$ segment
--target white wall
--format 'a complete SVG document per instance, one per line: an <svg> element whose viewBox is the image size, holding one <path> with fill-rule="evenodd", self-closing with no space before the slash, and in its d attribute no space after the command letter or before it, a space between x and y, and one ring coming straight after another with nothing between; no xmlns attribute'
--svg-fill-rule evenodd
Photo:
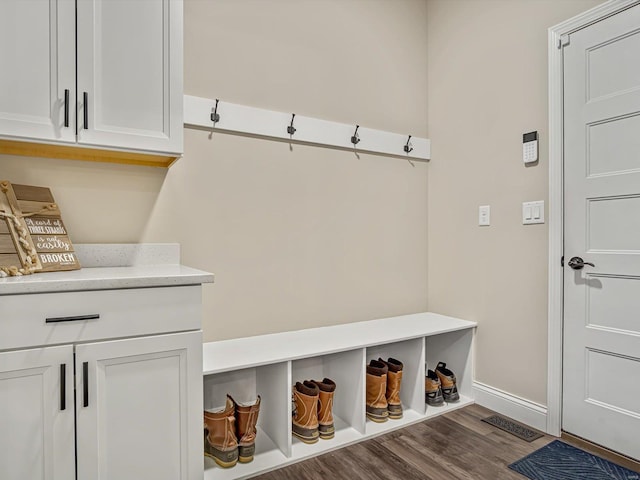
<svg viewBox="0 0 640 480"><path fill-rule="evenodd" d="M548 200L547 28L601 3L597 0L428 0L429 133L432 143L432 159L429 168L429 310L477 321L476 380L544 405L546 401L547 339L547 285L548 225L522 225L522 201ZM522 161L522 134L534 130L539 132L540 161L536 166L525 167ZM478 227L478 209L480 205L491 205L491 227Z"/></svg>
<svg viewBox="0 0 640 480"><path fill-rule="evenodd" d="M432 138L433 161L412 166L402 160L303 146L246 138L186 130L185 156L167 171L150 168L0 156L0 177L11 181L51 187L75 242L181 242L184 263L216 273L216 284L205 288L205 338L210 340L367 319L428 310L479 321L476 377L480 381L542 404L546 403L547 226L522 226L519 216L522 201L547 199L547 97L546 28L600 3L593 0L185 0L185 91L190 94ZM541 158L537 166L526 168L521 163L521 134L531 130L539 130ZM484 204L492 206L492 226L477 227L477 207Z"/></svg>
<svg viewBox="0 0 640 480"><path fill-rule="evenodd" d="M14 182L49 186L57 199L74 242L180 242L185 264L216 273L216 283L205 287L205 340L212 340L418 312L427 310L427 164L371 155L294 145L243 137L189 130L185 132L185 156L167 171L148 168L17 157L0 156L0 177ZM426 0L322 0L185 0L185 93L403 133L427 137Z"/></svg>

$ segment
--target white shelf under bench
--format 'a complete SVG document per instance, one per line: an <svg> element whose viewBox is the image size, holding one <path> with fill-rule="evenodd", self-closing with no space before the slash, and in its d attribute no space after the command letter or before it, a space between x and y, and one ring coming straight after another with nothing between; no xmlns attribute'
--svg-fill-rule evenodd
<svg viewBox="0 0 640 480"><path fill-rule="evenodd" d="M222 406L227 393L239 402L251 401L259 394L262 399L254 461L224 470L205 458L205 480L222 480L247 478L418 422L473 403L472 392L474 322L427 312L383 319L206 343L203 347L204 409ZM325 378L332 378L338 384L334 400L335 438L311 445L302 443L291 436L291 390L296 381ZM401 396L404 412L403 419L378 423L367 421L365 413L365 383L366 363L379 357L393 357L404 362ZM460 401L438 407L426 406L424 399L424 379L427 368L434 369L438 361L443 361L457 376Z"/></svg>

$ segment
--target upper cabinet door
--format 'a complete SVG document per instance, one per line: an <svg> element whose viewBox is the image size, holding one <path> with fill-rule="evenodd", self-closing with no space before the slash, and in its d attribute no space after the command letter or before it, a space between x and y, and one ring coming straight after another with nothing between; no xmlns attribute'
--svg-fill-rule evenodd
<svg viewBox="0 0 640 480"><path fill-rule="evenodd" d="M1 0L0 5L0 123L0 136L63 142L75 142L75 106L76 98L75 83L75 2L71 0Z"/></svg>
<svg viewBox="0 0 640 480"><path fill-rule="evenodd" d="M182 153L183 121L182 113L183 93L183 41L183 0L78 0L77 5L78 144L169 153Z"/></svg>

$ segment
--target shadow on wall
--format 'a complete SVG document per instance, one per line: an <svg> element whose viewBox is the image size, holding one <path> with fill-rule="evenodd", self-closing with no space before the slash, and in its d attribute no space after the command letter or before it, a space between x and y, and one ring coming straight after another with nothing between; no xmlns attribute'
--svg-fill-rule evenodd
<svg viewBox="0 0 640 480"><path fill-rule="evenodd" d="M168 169L93 162L0 155L0 179L14 183L49 187L58 203L71 238L74 243L136 243L141 240L167 174Z"/></svg>

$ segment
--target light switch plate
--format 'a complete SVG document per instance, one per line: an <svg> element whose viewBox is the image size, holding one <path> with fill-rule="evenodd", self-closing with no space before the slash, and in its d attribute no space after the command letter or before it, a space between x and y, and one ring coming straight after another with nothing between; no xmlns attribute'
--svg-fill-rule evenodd
<svg viewBox="0 0 640 480"><path fill-rule="evenodd" d="M533 201L531 202L523 202L522 207L522 222L524 225L533 224L545 224L544 213L544 201Z"/></svg>
<svg viewBox="0 0 640 480"><path fill-rule="evenodd" d="M489 226L490 224L490 208L489 204L484 206L479 206L479 214L478 225L481 226Z"/></svg>

